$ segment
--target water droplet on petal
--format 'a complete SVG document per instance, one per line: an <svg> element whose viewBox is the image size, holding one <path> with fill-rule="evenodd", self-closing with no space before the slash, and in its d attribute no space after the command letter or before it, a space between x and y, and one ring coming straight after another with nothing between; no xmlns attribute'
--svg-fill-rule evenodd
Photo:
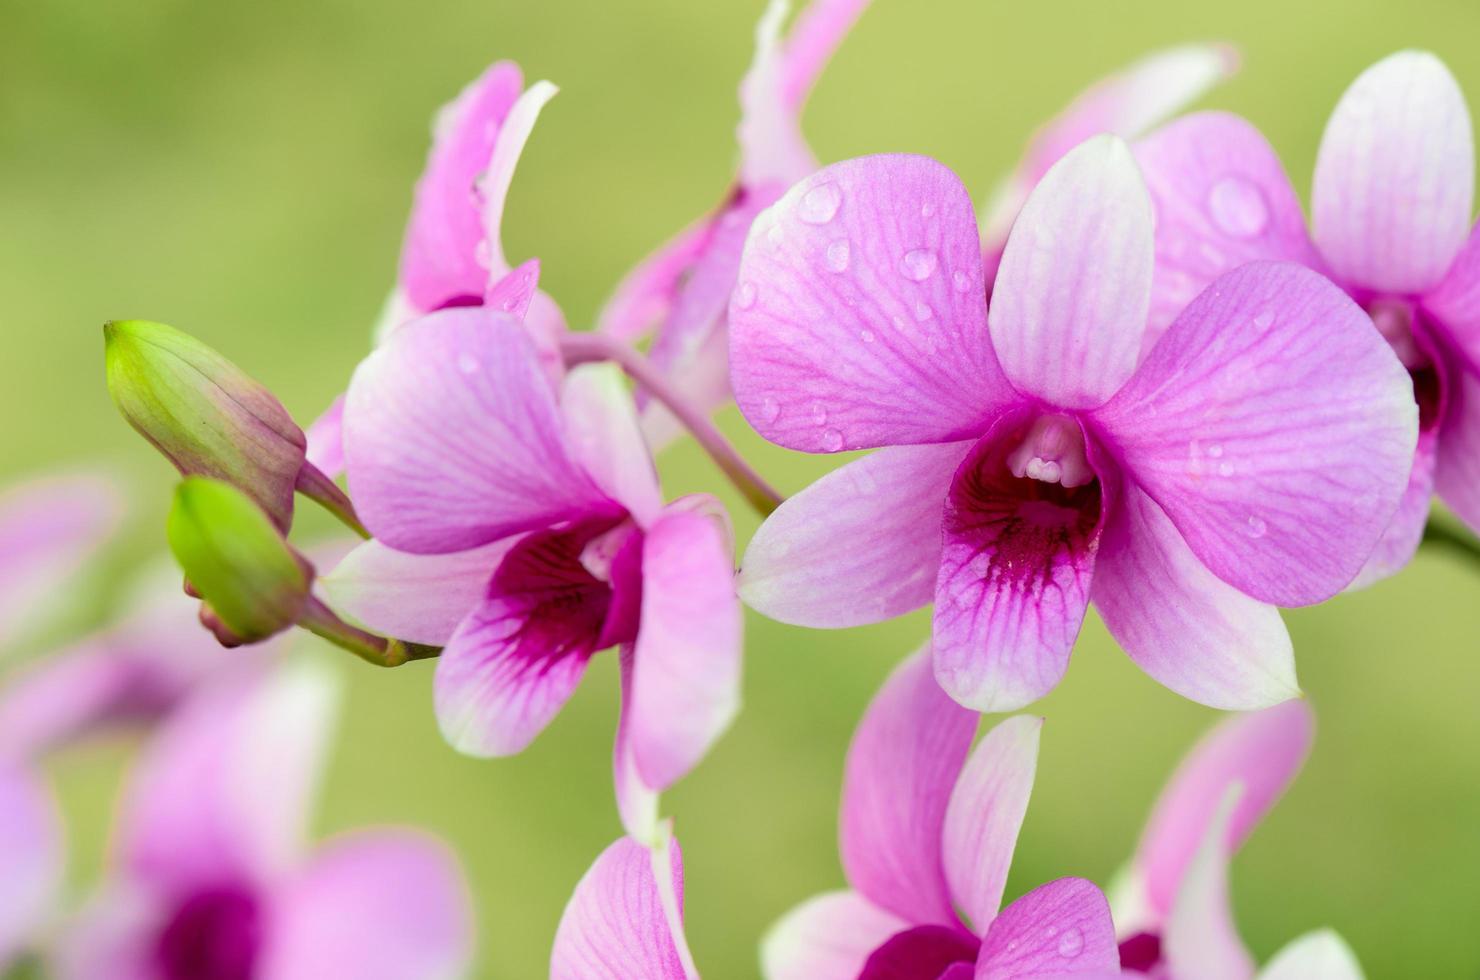
<svg viewBox="0 0 1480 980"><path fill-rule="evenodd" d="M816 186L805 192L798 207L798 215L803 222L815 225L825 224L833 219L839 208L841 201L841 193L834 184L824 183Z"/></svg>
<svg viewBox="0 0 1480 980"><path fill-rule="evenodd" d="M1268 205L1261 190L1251 182L1241 177L1231 176L1218 181L1209 192L1208 207L1215 223L1226 234L1243 238L1252 237L1261 233L1268 224L1269 212Z"/></svg>
<svg viewBox="0 0 1480 980"><path fill-rule="evenodd" d="M922 204L920 211L921 217L925 219L931 218L934 214L936 209L934 203L927 201Z"/></svg>
<svg viewBox="0 0 1480 980"><path fill-rule="evenodd" d="M844 272L848 267L850 261L851 249L848 241L839 238L828 245L825 255L826 266L831 271L837 273Z"/></svg>
<svg viewBox="0 0 1480 980"><path fill-rule="evenodd" d="M735 294L735 302L738 308L744 310L753 307L757 298L757 289L753 282L745 282L740 285Z"/></svg>
<svg viewBox="0 0 1480 980"><path fill-rule="evenodd" d="M1267 531L1267 524L1263 519L1251 515L1247 520L1246 533L1253 538L1260 538L1264 536Z"/></svg>
<svg viewBox="0 0 1480 980"><path fill-rule="evenodd" d="M930 277L936 269L937 263L937 257L934 251L927 249L915 249L905 252L900 261L899 272L906 278L919 283Z"/></svg>
<svg viewBox="0 0 1480 980"><path fill-rule="evenodd" d="M970 287L970 278L964 271L958 270L953 273L952 278L953 286L958 293L965 293L969 291Z"/></svg>
<svg viewBox="0 0 1480 980"><path fill-rule="evenodd" d="M872 330L865 329L860 332L859 336L861 341L866 344L874 343L875 335Z"/></svg>
<svg viewBox="0 0 1480 980"><path fill-rule="evenodd" d="M1078 957L1084 948L1084 939L1080 930L1076 928L1070 928L1061 937L1058 944L1058 952L1061 957L1071 959Z"/></svg>
<svg viewBox="0 0 1480 980"><path fill-rule="evenodd" d="M834 452L843 448L844 438L840 431L836 429L827 429L822 436L822 448L828 452Z"/></svg>
<svg viewBox="0 0 1480 980"><path fill-rule="evenodd" d="M471 375L476 373L479 369L480 365L478 359L470 353L460 353L457 357L457 367L464 375Z"/></svg>
<svg viewBox="0 0 1480 980"><path fill-rule="evenodd" d="M1207 454L1211 457L1215 459L1222 457L1224 450L1220 443L1213 443L1208 446L1207 450Z"/></svg>
<svg viewBox="0 0 1480 980"><path fill-rule="evenodd" d="M767 422L774 422L779 416L781 411L781 407L779 403L774 397L767 396L762 400L761 407L761 412L763 419Z"/></svg>
<svg viewBox="0 0 1480 980"><path fill-rule="evenodd" d="M1224 462L1219 464L1218 471L1219 475L1226 478L1233 476L1236 468L1232 462Z"/></svg>
<svg viewBox="0 0 1480 980"><path fill-rule="evenodd" d="M1268 311L1264 311L1255 316L1253 322L1253 326L1261 332L1267 330L1274 323L1274 316L1272 312Z"/></svg>
<svg viewBox="0 0 1480 980"><path fill-rule="evenodd" d="M828 413L826 408L822 403L818 402L813 405L811 411L811 416L815 425L822 426L826 424L828 417Z"/></svg>
<svg viewBox="0 0 1480 980"><path fill-rule="evenodd" d="M923 323L929 320L932 316L934 311L928 304L921 302L916 304L914 311L914 315L916 320Z"/></svg>

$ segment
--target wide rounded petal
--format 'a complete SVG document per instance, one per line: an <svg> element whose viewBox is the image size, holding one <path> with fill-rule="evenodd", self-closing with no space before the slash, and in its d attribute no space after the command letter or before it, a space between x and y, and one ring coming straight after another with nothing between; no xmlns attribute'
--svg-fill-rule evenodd
<svg viewBox="0 0 1480 980"><path fill-rule="evenodd" d="M363 980L402 980L413 977L429 980L455 980L465 975L471 958L473 939L471 902L455 858L439 841L408 830L359 831L330 842L275 892L260 970L263 980L317 980L335 975Z"/></svg>
<svg viewBox="0 0 1480 980"><path fill-rule="evenodd" d="M856 980L872 952L895 934L908 928L910 923L874 905L861 895L850 891L838 891L817 895L791 910L771 928L762 941L761 952L762 975L767 980Z"/></svg>
<svg viewBox="0 0 1480 980"><path fill-rule="evenodd" d="M1232 915L1228 890L1228 867L1231 851L1227 845L1231 815L1238 803L1240 787L1232 786L1214 800L1215 812L1178 888L1163 934L1163 956L1170 975L1174 977L1195 977L1201 980L1249 980L1254 974L1254 963L1238 934Z"/></svg>
<svg viewBox="0 0 1480 980"><path fill-rule="evenodd" d="M1121 963L1107 899L1094 884L1082 878L1061 878L1032 890L1006 907L986 932L976 965L975 980L1020 980L1056 977L1097 977L1117 972Z"/></svg>
<svg viewBox="0 0 1480 980"><path fill-rule="evenodd" d="M1259 980L1363 980L1364 975L1354 953L1344 940L1333 931L1326 929L1309 933L1287 944L1275 956L1258 974Z"/></svg>
<svg viewBox="0 0 1480 980"><path fill-rule="evenodd" d="M631 715L631 735L636 764L644 782L655 790L663 790L691 770L726 729L739 710L742 637L741 607L735 592L731 541L725 527L709 516L690 510L669 508L650 527L643 543L641 617L635 649Z"/></svg>
<svg viewBox="0 0 1480 980"><path fill-rule="evenodd" d="M1258 262L1222 276L1193 302L1157 345L1126 387L1095 415L1132 479L1156 500L1202 562L1225 582L1262 601L1289 606L1323 601L1348 584L1363 565L1393 515L1408 479L1417 435L1417 413L1409 377L1359 307L1321 275L1291 264Z"/></svg>
<svg viewBox="0 0 1480 980"><path fill-rule="evenodd" d="M1468 107L1457 82L1441 60L1426 51L1396 52L1364 71L1342 96L1327 125L1318 154L1312 194L1314 239L1339 278L1362 288L1391 293L1417 293L1441 281L1469 232L1475 180L1474 146Z"/></svg>
<svg viewBox="0 0 1480 980"><path fill-rule="evenodd" d="M991 339L1006 375L1019 389L1058 407L1090 407L1104 403L1133 373L1146 324L1154 261L1154 219L1148 192L1126 144L1107 134L1085 141L1052 167L1031 194L1012 227L993 289L989 320Z"/></svg>
<svg viewBox="0 0 1480 980"><path fill-rule="evenodd" d="M745 552L738 586L745 604L780 622L823 628L837 628L881 621L921 607L931 600L940 561L940 527L950 481L972 444L964 442L933 446L888 447L842 466L784 502L760 527Z"/></svg>
<svg viewBox="0 0 1480 980"><path fill-rule="evenodd" d="M943 165L920 156L886 155L855 159L827 167L799 183L752 224L729 313L732 379L740 410L764 437L790 448L813 452L944 441L969 436L1009 394L987 336L980 252L971 203L958 178Z"/></svg>
<svg viewBox="0 0 1480 980"><path fill-rule="evenodd" d="M511 318L479 309L449 309L399 328L357 368L346 398L345 438L349 480L360 517L376 537L391 547L415 553L461 552L513 534L613 506L590 480L568 447L553 395L522 326Z"/></svg>
<svg viewBox="0 0 1480 980"><path fill-rule="evenodd" d="M591 866L576 887L560 921L554 941L550 972L550 980L689 980L680 951L681 937L675 937L663 910L650 849L629 838L622 838L608 847ZM682 861L675 841L669 850L674 888L681 911L683 890Z"/></svg>
<svg viewBox="0 0 1480 980"><path fill-rule="evenodd" d="M0 870L0 970L4 970L50 914L62 882L63 846L59 817L52 799L39 781L19 766L0 762Z"/></svg>
<svg viewBox="0 0 1480 980"><path fill-rule="evenodd" d="M1134 145L1135 156L1147 183L1156 211L1156 259L1149 327L1141 349L1148 352L1167 327L1199 293L1221 275L1248 262L1263 259L1291 261L1320 271L1324 264L1310 240L1300 202L1274 149L1254 126L1238 116L1220 112L1203 112L1184 117L1161 128Z"/></svg>
<svg viewBox="0 0 1480 980"><path fill-rule="evenodd" d="M359 545L314 584L317 592L339 613L385 635L423 644L446 645L461 622L485 597L491 577L518 538L508 538L473 549L432 555L419 555L398 551L372 539Z"/></svg>
<svg viewBox="0 0 1480 980"><path fill-rule="evenodd" d="M1213 707L1240 710L1266 707L1299 695L1291 639L1276 608L1250 598L1214 575L1193 553L1157 503L1134 485L1125 487L1121 503L1102 538L1091 596L1108 629L1130 656L1149 676L1185 697Z"/></svg>
<svg viewBox="0 0 1480 980"><path fill-rule="evenodd" d="M600 489L611 499L623 505L641 526L653 521L662 505L662 497L654 464L640 428L632 394L627 389L621 370L615 364L583 364L568 372L560 393L561 409L572 454Z"/></svg>
<svg viewBox="0 0 1480 980"><path fill-rule="evenodd" d="M848 753L841 805L839 842L843 868L850 884L877 906L917 925L953 923L955 914L942 860L942 838L947 808L978 723L976 714L955 704L935 683L928 649L913 653L894 671L868 707L856 731Z"/></svg>

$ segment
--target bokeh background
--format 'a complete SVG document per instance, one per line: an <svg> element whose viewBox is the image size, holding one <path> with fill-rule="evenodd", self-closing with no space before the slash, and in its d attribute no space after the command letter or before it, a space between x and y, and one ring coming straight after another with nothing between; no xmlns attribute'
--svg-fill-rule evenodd
<svg viewBox="0 0 1480 980"><path fill-rule="evenodd" d="M535 131L510 198L504 233L511 258L542 257L546 284L576 324L588 323L619 275L649 248L720 199L734 162L735 86L748 60L762 0L546 0L542 4L270 0L249 4L156 0L104 3L33 0L0 6L0 478L93 459L115 468L136 496L135 518L72 627L108 615L138 564L159 551L171 470L118 419L103 388L100 323L116 316L159 319L198 334L271 386L305 425L346 383L389 285L432 111L493 59L507 56L563 87ZM1237 918L1261 959L1305 929L1331 924L1347 936L1373 977L1480 977L1480 567L1428 549L1395 581L1287 616L1320 728L1314 755L1299 781L1235 862ZM1162 44L1220 38L1243 48L1244 72L1206 101L1251 117L1277 146L1304 194L1323 123L1343 88L1369 63L1403 45L1433 48L1480 100L1480 8L1473 1L1251 0L1226 4L876 0L823 78L805 123L821 160L899 149L943 158L983 197L1034 128L1088 82ZM324 834L366 823L412 822L444 835L459 851L477 897L480 977L541 977L567 894L595 855L618 834L607 768L616 707L615 658L603 655L568 709L525 755L496 763L461 758L440 742L431 713L429 663L381 672L309 642L301 654L341 662L348 698L315 829ZM815 633L748 618L745 711L711 758L666 799L687 854L689 939L707 978L756 976L756 941L770 922L804 896L842 883L835 847L836 801L845 746L863 706L892 665L925 637L929 621L919 614L871 629ZM1182 752L1217 716L1156 686L1129 663L1091 615L1065 683L1038 708L1047 718L1037 785L1009 886L1012 895L1061 874L1106 879L1130 852L1155 792ZM83 889L105 858L109 813L131 746L114 742L71 749L51 768L68 812L72 885ZM760 444L731 410L721 422L786 492L801 488L828 465ZM673 494L720 484L706 459L685 444L661 460ZM743 542L756 521L726 491ZM308 531L329 527L305 506Z"/></svg>

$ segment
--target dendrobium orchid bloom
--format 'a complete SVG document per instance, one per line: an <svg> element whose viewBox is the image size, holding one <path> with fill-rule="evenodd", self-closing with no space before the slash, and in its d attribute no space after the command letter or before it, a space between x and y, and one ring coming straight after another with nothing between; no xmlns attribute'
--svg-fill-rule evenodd
<svg viewBox="0 0 1480 980"><path fill-rule="evenodd" d="M817 164L800 132L800 115L811 90L831 56L870 0L812 0L783 41L779 32L789 4L773 0L758 28L755 59L740 87L742 118L737 131L740 153L739 172L721 207L695 223L633 269L618 287L600 317L598 328L620 339L634 341L655 324L659 326L649 354L653 362L701 411L711 411L730 399L726 310L735 285L745 238L754 217L777 200L788 186L815 170ZM649 402L644 409L644 427L658 445L676 430L670 415L660 406Z"/></svg>
<svg viewBox="0 0 1480 980"><path fill-rule="evenodd" d="M629 832L646 840L653 829L653 795L696 765L737 711L742 629L727 516L715 498L697 494L665 505L629 393L614 365L584 365L569 372L557 399L518 320L489 310L449 309L400 328L358 368L348 393L345 429L349 479L360 514L377 539L362 546L319 584L334 604L382 633L444 647L436 673L436 711L446 738L463 752L492 757L520 752L561 709L596 651L621 646L623 705L615 762L619 802Z"/></svg>
<svg viewBox="0 0 1480 980"><path fill-rule="evenodd" d="M1330 277L1361 305L1408 372L1421 426L1408 486L1395 517L1356 584L1367 584L1402 569L1417 548L1435 490L1472 529L1480 529L1480 227L1470 231L1475 171L1471 121L1463 93L1444 64L1426 52L1406 51L1390 56L1365 71L1340 99L1322 138L1314 176L1311 232L1307 232L1301 205L1275 152L1252 124L1227 113L1201 113L1173 122L1134 148L1157 206L1156 273L1148 346L1188 299L1219 276L1249 261L1276 259L1301 263Z"/></svg>
<svg viewBox="0 0 1480 980"><path fill-rule="evenodd" d="M0 946L0 974L5 974L54 912L53 904L61 890L63 875L63 834L55 802L43 782L21 763L0 756Z"/></svg>
<svg viewBox="0 0 1480 980"><path fill-rule="evenodd" d="M471 955L471 915L463 882L452 858L438 842L406 830L359 831L342 836L304 859L301 840L305 813L325 746L331 705L325 677L299 669L267 677L248 672L202 691L161 729L137 763L127 786L116 840L115 873L59 944L56 967L61 978L139 980L293 980L338 976L390 980L461 977Z"/></svg>
<svg viewBox="0 0 1480 980"><path fill-rule="evenodd" d="M842 467L784 503L757 532L741 564L740 595L757 610L783 622L831 628L881 621L933 600L936 678L959 703L984 711L1014 710L1046 694L1061 678L1090 599L1128 654L1153 678L1189 698L1225 709L1269 706L1297 693L1291 643L1274 605L1314 604L1343 589L1358 572L1393 514L1405 483L1418 425L1406 374L1354 303L1319 275L1288 262L1251 264L1222 277L1193 301L1154 347L1142 356L1152 275L1154 213L1126 144L1106 134L1073 149L1041 180L1014 224L987 312L975 218L968 195L953 172L926 157L871 156L828 167L797 185L754 223L731 308L732 378L740 409L762 436L791 449L821 453L887 447Z"/></svg>
<svg viewBox="0 0 1480 980"><path fill-rule="evenodd" d="M961 980L1115 975L1120 965L1109 906L1097 886L1081 878L1063 878L1036 888L999 911L1011 859L1032 788L1042 719L1019 716L1002 721L971 750L979 716L953 703L937 686L927 654L912 655L893 673L866 711L848 752L840 825L840 855L851 890L822 894L800 905L775 926L763 944L762 963L766 980Z"/></svg>

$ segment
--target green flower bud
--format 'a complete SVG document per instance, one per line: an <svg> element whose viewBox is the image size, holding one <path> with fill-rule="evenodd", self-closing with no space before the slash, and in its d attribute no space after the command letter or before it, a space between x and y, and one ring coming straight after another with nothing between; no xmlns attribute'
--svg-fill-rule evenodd
<svg viewBox="0 0 1480 980"><path fill-rule="evenodd" d="M297 623L309 599L311 574L263 510L240 490L220 481L192 476L179 484L167 522L169 547L184 571L190 587L208 605L201 618L220 636L227 635L245 643L260 641Z"/></svg>
<svg viewBox="0 0 1480 980"><path fill-rule="evenodd" d="M173 327L145 321L116 321L105 324L107 380L111 395L125 419L172 462L184 476L210 476L232 484L256 501L284 533L292 521L294 489L305 459L306 437L274 395L214 350Z"/></svg>

